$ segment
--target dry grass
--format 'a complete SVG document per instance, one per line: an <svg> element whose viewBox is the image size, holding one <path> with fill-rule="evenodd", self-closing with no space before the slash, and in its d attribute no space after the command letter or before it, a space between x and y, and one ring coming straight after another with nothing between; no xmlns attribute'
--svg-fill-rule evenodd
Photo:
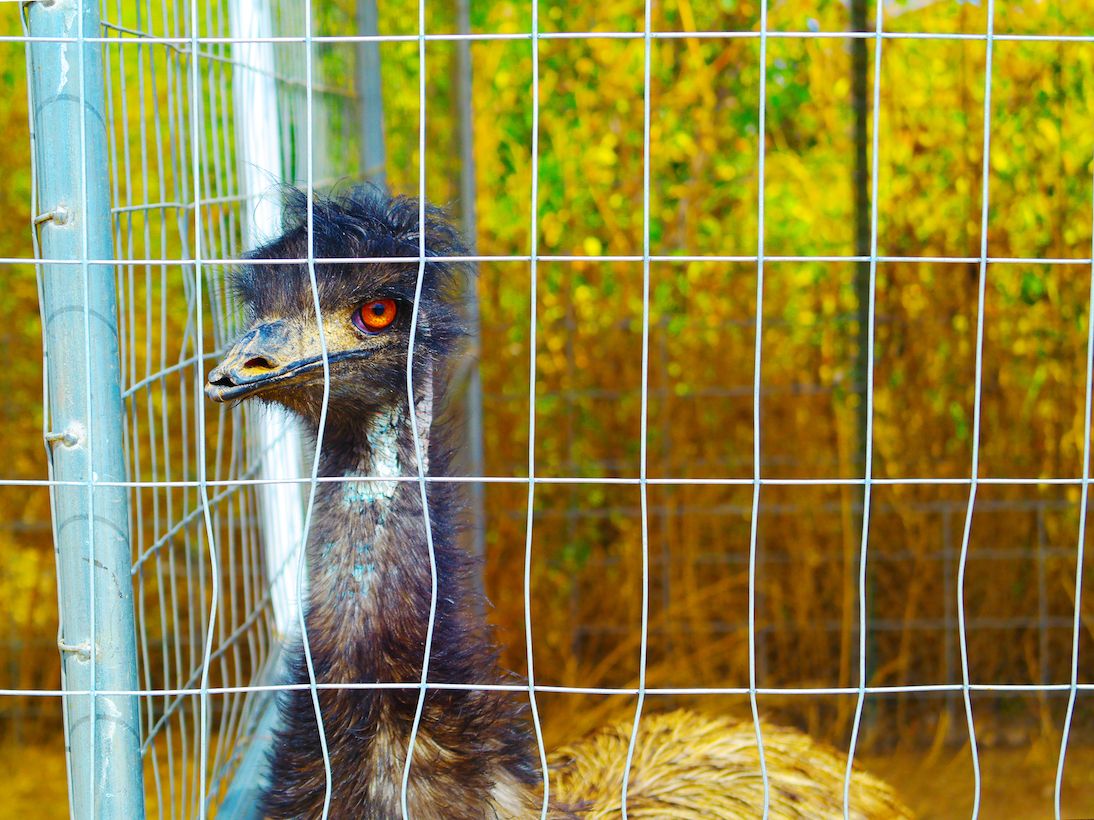
<svg viewBox="0 0 1094 820"><path fill-rule="evenodd" d="M895 750L892 754L863 756L862 763L895 787L919 818L966 818L971 816L973 776L968 748L931 755L919 750ZM1020 818L1034 820L1053 818L1053 800L1057 750L1048 744L1035 743L1031 747L1011 749L988 748L980 751L982 783L980 816L986 820L994 818ZM1065 820L1087 820L1094 817L1094 746L1076 746L1069 749L1067 775L1061 797L1061 817Z"/></svg>

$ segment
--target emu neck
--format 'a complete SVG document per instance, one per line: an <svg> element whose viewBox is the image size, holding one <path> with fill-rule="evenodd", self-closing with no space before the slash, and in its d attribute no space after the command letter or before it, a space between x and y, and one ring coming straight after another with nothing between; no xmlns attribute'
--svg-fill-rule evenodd
<svg viewBox="0 0 1094 820"><path fill-rule="evenodd" d="M330 653L326 665L332 681L398 681L419 676L432 587L427 540L418 482L394 479L416 476L417 468L411 418L404 403L375 413L356 430L332 430L323 447L321 474L341 480L323 483L317 494L313 531L309 543L310 606L307 621L310 641L319 653ZM428 462L428 417L419 403L417 416L423 461ZM460 584L445 584L447 595L461 597ZM446 530L446 520L430 521L437 530Z"/></svg>
<svg viewBox="0 0 1094 820"><path fill-rule="evenodd" d="M417 475L411 416L404 407L375 415L355 429L334 429L323 446L322 475L346 479L319 485L308 552L310 592L306 624L316 678L319 683L403 683L409 688L324 690L319 697L332 774L331 817L389 818L399 816L402 773L416 712L433 585L418 481L390 481L389 477ZM429 819L523 817L536 814L539 792L531 739L519 699L506 692L455 688L430 690L421 715L408 789L411 816ZM435 483L428 490L437 573L437 605L428 679L431 683L498 683L504 680L496 665L496 647L466 583L468 559L453 538L451 485ZM263 811L273 818L321 817L325 776L323 756L309 692L296 689L282 704L282 718ZM420 403L415 414L424 451L429 410ZM309 680L301 656L295 657L291 674L297 683Z"/></svg>

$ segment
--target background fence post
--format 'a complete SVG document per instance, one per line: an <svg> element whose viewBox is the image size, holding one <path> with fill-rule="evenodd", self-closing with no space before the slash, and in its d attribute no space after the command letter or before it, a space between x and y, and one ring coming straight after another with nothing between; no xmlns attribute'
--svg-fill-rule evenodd
<svg viewBox="0 0 1094 820"><path fill-rule="evenodd" d="M455 85L457 113L459 122L461 227L471 253L477 254L477 191L474 155L474 117L471 42L465 39L456 42L457 70ZM465 403L467 421L468 469L473 476L485 475L485 459L483 437L483 402L481 376L479 366L481 359L481 328L476 275L470 290L468 308L473 360L469 364ZM483 482L477 481L469 486L472 553L480 563L475 579L479 593L484 590L485 542L485 496ZM471 34L470 0L457 0L457 29L460 34Z"/></svg>
<svg viewBox="0 0 1094 820"><path fill-rule="evenodd" d="M243 235L245 247L254 248L281 233L281 203L276 185L285 178L280 130L274 125L280 121L276 74L277 65L274 45L263 40L275 33L270 0L232 0L228 5L231 36L241 41L233 43L233 105L239 191L243 197ZM296 628L299 591L299 556L303 532L303 501L300 483L274 483L260 485L257 492L262 520L263 549L271 582L272 609L279 638L284 638ZM262 459L261 478L291 481L303 476L301 435L297 424L285 411L272 406L251 414L249 430L255 435L257 457Z"/></svg>
<svg viewBox="0 0 1094 820"><path fill-rule="evenodd" d="M871 465L867 465L869 418L868 398L873 374L870 369L870 283L871 261L860 257L869 257L873 251L871 218L873 202L870 148L869 58L866 39L859 37L851 40L851 81L854 157L853 171L854 205L854 251L859 260L855 265L854 288L856 299L857 339L852 390L859 400L855 412L855 445L853 463L862 467L863 476L869 475ZM850 23L852 32L869 32L867 0L850 0ZM866 489L864 485L855 503L859 509L852 519L860 541L864 518L869 512L866 508ZM876 700L868 699L864 702L863 718L867 726L873 726L877 717ZM868 670L876 667L876 639L868 632L866 650ZM871 621L875 612L869 574L865 599L868 610L867 617ZM858 556L856 551L856 560L844 571L857 573ZM869 681L855 681L854 685L868 685ZM874 72L881 72L881 65L874 65ZM852 685L850 678L840 685Z"/></svg>
<svg viewBox="0 0 1094 820"><path fill-rule="evenodd" d="M361 127L360 160L361 176L383 189L387 188L383 108L383 92L381 80L381 67L380 44L376 41L362 41L357 44L356 76L360 107ZM376 0L358 0L356 7L357 35L374 36L378 34L378 12Z"/></svg>
<svg viewBox="0 0 1094 820"><path fill-rule="evenodd" d="M276 33L271 0L232 0L228 3L233 61L234 121L239 189L244 198L243 231L245 248L253 248L277 236L281 230L281 197L274 185L286 178L281 130L270 125L282 122L277 81L277 55L273 44L263 40ZM262 542L271 588L271 604L279 641L266 664L266 682L277 682L283 673L281 645L297 626L301 593L300 550L303 546L304 502L300 484L290 481L303 476L303 444L298 423L280 408L270 406L252 415L248 431L256 438L255 457L262 460L261 477L268 479L281 479L287 482L259 485ZM279 718L275 697L258 692L257 719L244 754L216 814L225 820L254 820L260 816L260 801L265 788L266 760Z"/></svg>
<svg viewBox="0 0 1094 820"><path fill-rule="evenodd" d="M73 694L64 696L71 813L74 818L144 816L138 696L96 693L138 689L127 487L102 483L126 480L114 266L89 261L113 259L101 45L83 38L101 36L97 3L71 0L29 4L28 15L33 141L37 211L34 222L41 235L40 293L47 380L47 424L52 478L61 483L51 486L57 560L63 688Z"/></svg>

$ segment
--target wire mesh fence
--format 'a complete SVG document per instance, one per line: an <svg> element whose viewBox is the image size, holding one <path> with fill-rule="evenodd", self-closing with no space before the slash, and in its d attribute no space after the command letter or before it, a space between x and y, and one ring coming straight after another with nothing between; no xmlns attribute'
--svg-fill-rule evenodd
<svg viewBox="0 0 1094 820"><path fill-rule="evenodd" d="M224 274L247 250L278 231L278 182L319 190L376 173L365 142L377 118L363 65L382 67L388 183L438 202L455 201L465 160L456 141L462 116L474 122L482 215L474 241L480 273L483 471L467 470L483 490L484 579L510 668L527 672L547 748L592 727L614 709L644 714L667 703L730 703L755 719L771 711L856 754L968 744L967 807L973 811L1002 770L976 754L1005 746L1052 746L1042 803L1064 817L1092 801L1063 752L1090 740L1091 657L1082 565L1089 469L1092 138L1079 125L1089 109L1090 13L1059 8L1025 19L1008 4L870 3L864 31L849 33L846 9L795 2L715 11L678 3L577 11L552 3L474 8L470 30L446 7L381 8L379 34L363 34L361 7L243 0L220 3L103 3L98 33L105 92L112 254L42 261L115 276L136 633L143 789L148 814L189 816L239 804L237 771L267 717L281 643L295 628L296 572L314 454L282 420L245 407L206 406L200 386L242 326ZM854 112L848 89L820 87L851 72L853 42L864 46L866 242L854 218ZM4 691L13 721L59 689L20 682ZM467 43L476 80L470 105L459 103L456 63ZM1029 181L1046 156L1058 163L1055 176ZM1021 131L1046 132L1043 142L1017 140ZM33 28L11 39L33 49Z"/></svg>

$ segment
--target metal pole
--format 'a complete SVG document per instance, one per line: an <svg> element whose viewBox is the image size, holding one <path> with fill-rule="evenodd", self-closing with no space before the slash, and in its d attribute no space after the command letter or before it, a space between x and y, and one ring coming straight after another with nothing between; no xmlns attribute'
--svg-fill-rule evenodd
<svg viewBox="0 0 1094 820"><path fill-rule="evenodd" d="M365 41L358 44L356 70L361 116L361 176L386 190L386 154L384 136L381 66L379 43L375 41ZM378 34L378 14L376 0L358 0L356 13L358 34L372 36Z"/></svg>
<svg viewBox="0 0 1094 820"><path fill-rule="evenodd" d="M867 39L857 38L851 41L851 52L854 165L853 173L855 235L855 254L868 258L871 253L871 171L869 151L869 124L870 120ZM870 473L864 459L868 451L867 432L869 428L868 397L871 374L869 369L870 323L870 261L861 261L855 266L854 289L857 300L857 347L854 368L854 390L858 395L859 401L855 415L855 461L862 457L864 475ZM860 32L869 30L867 18L867 0L850 0L851 31ZM877 699L868 699L863 714L867 725L875 725L877 717ZM868 633L867 644L867 660L869 668L876 668L877 641ZM853 518L857 531L861 533L865 508L865 488L862 489L860 512ZM868 612L867 621L873 615L874 601L868 578L866 596ZM881 65L875 65L874 72L881 71Z"/></svg>
<svg viewBox="0 0 1094 820"><path fill-rule="evenodd" d="M474 154L471 43L467 40L459 40L457 44L457 71L456 84L461 159L460 174L460 192L462 228L472 254L476 253L477 240L476 199L477 192ZM468 305L471 340L475 359L468 371L466 403L468 451L468 466L472 475L480 476L484 474L483 420L481 375L478 364L481 353L481 341L478 293L473 281ZM485 510L484 487L481 482L474 482L470 490L472 552L481 563L477 579L480 593L483 588L481 562L485 556ZM470 34L470 0L457 0L458 29L460 33Z"/></svg>
<svg viewBox="0 0 1094 820"><path fill-rule="evenodd" d="M278 87L275 46L267 40L275 33L271 0L230 0L228 5L233 61L234 120L239 190L245 199L243 232L246 245L250 248L277 236L281 228L281 206L272 185L288 176L284 164L307 162L307 157L286 158L279 128L285 108ZM278 681L284 672L282 646L298 624L301 586L299 552L303 542L304 516L303 486L296 483L260 484L258 494L264 556L277 635L265 668L265 682ZM258 693L263 702L255 710L256 722L249 732L248 743L216 814L224 820L257 820L260 816L260 799L266 787L267 760L279 719L276 698ZM250 412L248 432L254 437L253 456L263 459L259 476L269 479L295 479L303 476L303 443L299 425L287 412L273 406ZM291 100L287 103L290 119L294 112Z"/></svg>
<svg viewBox="0 0 1094 820"><path fill-rule="evenodd" d="M275 54L273 44L263 41L274 33L270 0L233 0L228 4L231 36L240 40L233 45L233 83L239 190L244 197L244 241L249 248L278 236L281 226L281 207L273 186L284 178L279 123ZM303 501L300 484L291 483L262 484L257 492L261 514L264 554L271 583L271 601L278 637L283 639L294 629L298 618L299 556L303 531ZM295 421L279 408L271 407L250 414L249 421L258 457L262 458L261 478L295 480L303 475L301 434Z"/></svg>
<svg viewBox="0 0 1094 820"><path fill-rule="evenodd" d="M75 693L63 698L68 733L67 755L72 817L144 817L138 698L134 695L99 695L98 691L134 691L138 686L127 489L98 483L126 480L114 266L88 264L87 259L112 259L102 51L99 44L79 40L100 35L98 3L56 0L29 4L28 19L33 137L41 253L45 259L80 260L82 264L40 264L42 326L45 351L51 475L57 480L84 483L52 486L64 689ZM47 42L49 38L81 38L76 42Z"/></svg>
<svg viewBox="0 0 1094 820"><path fill-rule="evenodd" d="M868 257L871 252L871 191L869 145L868 59L866 39L856 38L851 41L852 66L853 151L854 155L853 178L854 199L855 251L857 256ZM866 452L867 405L866 396L870 375L867 371L869 336L869 260L856 263L854 288L857 299L858 329L856 358L854 368L855 383L853 389L861 395L856 412L856 460ZM867 30L867 0L851 0L851 31L862 32ZM881 66L875 66L874 70L879 71Z"/></svg>

